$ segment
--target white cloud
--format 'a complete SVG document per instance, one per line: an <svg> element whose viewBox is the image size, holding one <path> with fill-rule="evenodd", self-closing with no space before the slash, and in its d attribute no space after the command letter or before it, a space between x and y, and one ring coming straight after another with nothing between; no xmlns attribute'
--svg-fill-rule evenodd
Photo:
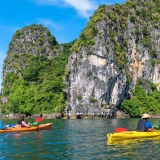
<svg viewBox="0 0 160 160"><path fill-rule="evenodd" d="M60 7L71 7L75 9L80 15L86 18L88 18L93 12L94 11L98 8L99 5L105 4L110 5L112 4L125 2L127 0L30 0L38 4L43 5L52 5Z"/></svg>
<svg viewBox="0 0 160 160"><path fill-rule="evenodd" d="M95 1L91 0L93 1L89 0L64 0L67 4L76 9L79 13L81 15L87 18L88 18L91 13L92 12L97 9L98 6Z"/></svg>
<svg viewBox="0 0 160 160"><path fill-rule="evenodd" d="M40 19L39 18L38 23L42 24L47 27L51 27L57 30L61 30L62 28L62 27L56 24L50 20L46 19Z"/></svg>
<svg viewBox="0 0 160 160"><path fill-rule="evenodd" d="M95 0L31 0L38 4L43 5L52 5L60 7L71 7L75 9L80 15L86 18L87 18L91 15L93 11L97 9L98 5Z"/></svg>

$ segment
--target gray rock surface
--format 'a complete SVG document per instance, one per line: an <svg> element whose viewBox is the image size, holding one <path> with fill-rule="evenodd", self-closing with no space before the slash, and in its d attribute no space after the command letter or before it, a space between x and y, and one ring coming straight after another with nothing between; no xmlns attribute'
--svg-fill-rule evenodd
<svg viewBox="0 0 160 160"><path fill-rule="evenodd" d="M71 115L103 115L104 111L103 101L108 105L113 106L114 109L119 107L123 99L132 96L132 92L135 86L138 79L149 80L156 84L159 91L160 87L160 64L156 63L153 66L152 61L154 60L158 61L160 57L160 30L154 27L150 22L146 22L147 29L150 31L150 47L146 46L138 39L143 39L143 33L139 37L135 33L136 25L130 21L128 16L128 24L123 33L118 23L117 24L118 28L114 39L118 42L120 42L122 38L126 40L127 47L126 56L126 68L121 68L118 66L114 50L115 45L109 36L109 31L115 28L109 26L109 20L97 22L96 28L101 35L97 34L94 38L95 44L91 46L87 47L81 47L81 50L77 52L74 51L71 55L68 62L67 70L71 71L69 78L67 82L69 86L67 103L66 114ZM157 57L155 60L151 55L151 51L156 50ZM139 29L141 33L143 32L143 26L139 25ZM106 44L110 47L107 50ZM126 80L129 76L130 81Z"/></svg>

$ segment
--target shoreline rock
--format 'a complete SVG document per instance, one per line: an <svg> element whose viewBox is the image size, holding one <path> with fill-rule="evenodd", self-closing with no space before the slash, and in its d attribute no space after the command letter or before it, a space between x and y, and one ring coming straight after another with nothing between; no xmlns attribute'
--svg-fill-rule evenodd
<svg viewBox="0 0 160 160"><path fill-rule="evenodd" d="M73 115L56 114L55 113L49 114L43 114L43 117L46 119L73 119L71 120L78 119L106 119L111 118L115 119L126 118L133 118L123 112L119 110L115 113L117 114L113 116L107 115L88 115L84 114L86 115L81 114ZM0 114L0 118L3 119L18 119L22 116L25 116L25 119L35 119L39 117L41 115L39 114L30 115L20 114L15 114L11 113L9 114ZM153 114L155 115L151 115L151 118L160 118L160 114Z"/></svg>
<svg viewBox="0 0 160 160"><path fill-rule="evenodd" d="M114 116L115 117L113 117L109 115L82 115L84 114L80 115L73 115L69 116L71 115L55 114L43 114L43 117L46 119L101 119L114 118L118 118ZM16 114L12 114L13 113L9 114L0 114L0 118L3 119L19 119L21 116L25 116L25 119L34 119L38 118L40 114L30 115ZM122 116L120 117L121 118L122 118ZM125 118L127 117L123 117L124 118Z"/></svg>

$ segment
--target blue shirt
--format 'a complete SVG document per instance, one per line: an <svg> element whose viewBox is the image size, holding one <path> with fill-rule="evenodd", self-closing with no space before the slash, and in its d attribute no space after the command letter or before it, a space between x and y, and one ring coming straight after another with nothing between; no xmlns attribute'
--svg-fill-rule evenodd
<svg viewBox="0 0 160 160"><path fill-rule="evenodd" d="M146 127L146 129L148 129L152 128L152 126L150 122L148 121L146 121L146 125L145 123Z"/></svg>

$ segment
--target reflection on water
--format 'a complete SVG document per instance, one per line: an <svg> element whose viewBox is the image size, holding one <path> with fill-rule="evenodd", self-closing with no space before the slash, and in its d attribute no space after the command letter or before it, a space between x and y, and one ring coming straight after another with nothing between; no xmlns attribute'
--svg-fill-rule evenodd
<svg viewBox="0 0 160 160"><path fill-rule="evenodd" d="M109 152L110 152L112 157L121 157L121 159L141 159L146 158L144 159L149 159L149 156L152 159L159 159L158 157L160 154L158 153L157 155L157 150L159 150L160 139L152 138L154 139L149 138L151 139L133 140L128 140L118 141L111 144L112 143L108 144L107 142L107 145L111 145L108 148ZM116 152L116 156L115 154ZM155 154L156 152L156 156Z"/></svg>
<svg viewBox="0 0 160 160"><path fill-rule="evenodd" d="M29 132L15 133L8 133L0 134L0 159L7 159L12 160L23 159L27 160L42 159L88 159L105 159L110 160L114 159L125 160L138 160L143 158L151 160L152 159L159 159L160 153L159 155L160 145L160 139L155 138L151 139L139 140L129 140L121 141L110 144L106 143L107 139L106 134L114 132L114 128L123 127L127 128L131 130L135 128L138 121L138 119L104 119L100 120L44 120L44 123L53 122L53 126L52 130L48 131ZM15 123L11 120L4 120L4 123ZM152 119L152 123L156 123L158 119Z"/></svg>

